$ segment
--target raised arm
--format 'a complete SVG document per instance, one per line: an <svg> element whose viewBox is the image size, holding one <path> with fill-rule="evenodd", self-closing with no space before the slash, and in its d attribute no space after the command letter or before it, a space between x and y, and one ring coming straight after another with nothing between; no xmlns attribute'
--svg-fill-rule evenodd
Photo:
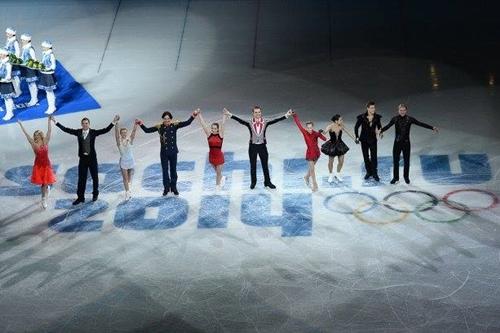
<svg viewBox="0 0 500 333"><path fill-rule="evenodd" d="M293 113L293 117L294 121L296 124L299 130L304 134L306 133L306 131L302 125L299 119L297 114L295 113Z"/></svg>
<svg viewBox="0 0 500 333"><path fill-rule="evenodd" d="M94 130L95 136L97 136L102 135L107 133L113 128L114 124L112 121L106 128L98 129L99 130Z"/></svg>
<svg viewBox="0 0 500 333"><path fill-rule="evenodd" d="M119 123L117 122L115 126L115 138L116 144L119 148L120 145L120 141L119 128Z"/></svg>
<svg viewBox="0 0 500 333"><path fill-rule="evenodd" d="M222 121L220 125L219 134L222 137L224 137L224 130L225 122L227 118L226 114L223 114Z"/></svg>
<svg viewBox="0 0 500 333"><path fill-rule="evenodd" d="M177 128L182 128L190 125L194 119L194 117L192 114L187 120L178 122L176 125Z"/></svg>
<svg viewBox="0 0 500 333"><path fill-rule="evenodd" d="M47 132L45 138L45 144L49 145L47 144L50 142L51 136L51 129L52 127L51 123L51 119L52 118L48 117L48 125L47 125L48 127Z"/></svg>
<svg viewBox="0 0 500 333"><path fill-rule="evenodd" d="M61 123L57 122L56 121L55 125L59 128L64 132L69 134L77 136L78 134L78 130L76 129L68 128L62 125Z"/></svg>
<svg viewBox="0 0 500 333"><path fill-rule="evenodd" d="M245 126L249 129L251 130L251 128L250 123L238 117L233 114L228 110L225 107L223 113L227 116L227 117L235 120L239 123Z"/></svg>
<svg viewBox="0 0 500 333"><path fill-rule="evenodd" d="M119 120L120 119L119 115L116 115L111 123L105 128L97 130L94 131L95 135L96 136L97 136L108 133Z"/></svg>
<svg viewBox="0 0 500 333"><path fill-rule="evenodd" d="M190 117L187 120L178 122L179 123L175 123L175 126L178 128L182 128L190 125L193 121L196 116L200 113L200 109L199 108L195 110L194 110Z"/></svg>
<svg viewBox="0 0 500 333"><path fill-rule="evenodd" d="M292 116L292 111L290 108L283 116L275 118L267 122L267 125L271 125L283 120L287 119L291 114Z"/></svg>
<svg viewBox="0 0 500 333"><path fill-rule="evenodd" d="M19 124L22 131L26 137L28 141L34 150L34 148L35 142L34 141L31 137L27 132L20 120L17 120L18 124Z"/></svg>
<svg viewBox="0 0 500 333"><path fill-rule="evenodd" d="M242 119L235 115L231 115L230 119L231 118L235 120L239 123L245 126L250 127L250 123Z"/></svg>
<svg viewBox="0 0 500 333"><path fill-rule="evenodd" d="M133 129L130 136L130 143L133 144L136 134L137 130L138 124L139 123L135 122L134 123Z"/></svg>
<svg viewBox="0 0 500 333"><path fill-rule="evenodd" d="M151 127L147 127L143 124L141 122L140 126L142 130L146 133L152 133L157 132L160 126L161 125L156 125Z"/></svg>
<svg viewBox="0 0 500 333"><path fill-rule="evenodd" d="M141 119L136 118L135 120L135 124L139 125L144 132L146 133L150 133L157 132L160 126L161 125L156 125L152 127L146 127Z"/></svg>
<svg viewBox="0 0 500 333"><path fill-rule="evenodd" d="M321 129L318 131L318 136L321 140L326 141L327 139L324 135L323 133L325 132Z"/></svg>
<svg viewBox="0 0 500 333"><path fill-rule="evenodd" d="M210 130L201 113L198 114L198 119L202 128L204 131L207 137L210 135Z"/></svg>

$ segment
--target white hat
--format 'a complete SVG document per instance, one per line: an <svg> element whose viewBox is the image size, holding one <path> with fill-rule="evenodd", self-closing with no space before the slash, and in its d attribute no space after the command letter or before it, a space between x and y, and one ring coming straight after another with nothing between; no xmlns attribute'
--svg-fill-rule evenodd
<svg viewBox="0 0 500 333"><path fill-rule="evenodd" d="M21 40L26 41L30 41L32 40L32 36L29 34L25 33L21 35Z"/></svg>
<svg viewBox="0 0 500 333"><path fill-rule="evenodd" d="M47 48L52 48L52 43L49 41L46 40L42 42L41 46Z"/></svg>
<svg viewBox="0 0 500 333"><path fill-rule="evenodd" d="M2 48L0 48L0 55L8 55L9 53L6 49Z"/></svg>
<svg viewBox="0 0 500 333"><path fill-rule="evenodd" d="M5 30L6 33L14 35L16 34L16 32L13 28L9 27Z"/></svg>

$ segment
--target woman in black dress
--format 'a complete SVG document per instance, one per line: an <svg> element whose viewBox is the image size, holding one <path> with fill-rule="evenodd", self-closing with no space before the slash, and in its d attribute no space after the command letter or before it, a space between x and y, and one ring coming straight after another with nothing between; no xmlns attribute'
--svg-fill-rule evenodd
<svg viewBox="0 0 500 333"><path fill-rule="evenodd" d="M329 171L329 175L328 182L331 183L336 179L339 181L342 181L341 172L344 162L344 155L348 152L349 148L342 140L342 132L344 131L355 141L355 137L344 128L343 122L342 118L338 113L331 118L331 122L326 128L324 132L328 132L330 135L330 139L322 145L321 150L323 153L329 156L328 167ZM334 172L333 164L335 156L338 158L337 173Z"/></svg>

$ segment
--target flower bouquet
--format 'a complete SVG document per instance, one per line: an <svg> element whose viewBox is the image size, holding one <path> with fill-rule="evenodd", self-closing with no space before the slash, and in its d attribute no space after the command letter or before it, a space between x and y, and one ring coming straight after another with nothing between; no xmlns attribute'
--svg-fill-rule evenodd
<svg viewBox="0 0 500 333"><path fill-rule="evenodd" d="M23 62L21 58L19 58L13 54L9 54L9 62L13 65L19 65L23 63L21 62Z"/></svg>
<svg viewBox="0 0 500 333"><path fill-rule="evenodd" d="M44 70L45 68L45 66L40 62L36 60L30 59L23 65L31 69L40 70Z"/></svg>

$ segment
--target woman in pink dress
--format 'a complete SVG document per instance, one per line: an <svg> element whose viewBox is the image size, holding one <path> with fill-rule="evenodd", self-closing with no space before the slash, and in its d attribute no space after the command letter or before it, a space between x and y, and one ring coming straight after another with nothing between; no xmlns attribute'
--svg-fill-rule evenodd
<svg viewBox="0 0 500 333"><path fill-rule="evenodd" d="M48 144L50 140L51 132L51 120L49 116L48 121L48 128L46 136L41 130L36 130L33 134L33 138L29 135L20 120L17 121L21 128L32 148L35 154L35 159L32 171L31 182L34 184L41 186L41 193L42 199L41 204L43 209L47 209L47 199L49 191L49 186L55 183L56 179L48 155Z"/></svg>

